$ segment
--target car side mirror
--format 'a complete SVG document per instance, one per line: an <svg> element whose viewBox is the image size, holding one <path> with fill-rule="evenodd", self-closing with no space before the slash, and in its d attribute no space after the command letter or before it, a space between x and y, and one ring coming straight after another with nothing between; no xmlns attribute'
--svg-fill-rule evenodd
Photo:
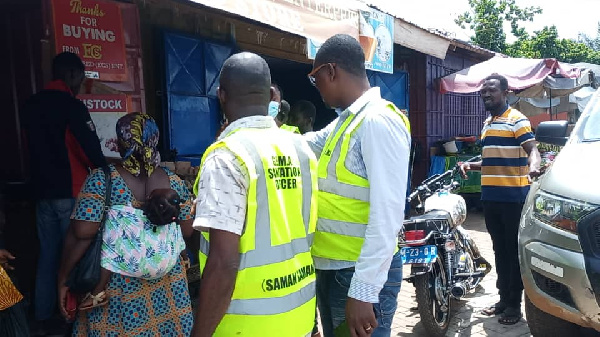
<svg viewBox="0 0 600 337"><path fill-rule="evenodd" d="M564 146L568 139L568 121L547 121L539 124L535 131L536 139L538 142L550 144L560 146Z"/></svg>

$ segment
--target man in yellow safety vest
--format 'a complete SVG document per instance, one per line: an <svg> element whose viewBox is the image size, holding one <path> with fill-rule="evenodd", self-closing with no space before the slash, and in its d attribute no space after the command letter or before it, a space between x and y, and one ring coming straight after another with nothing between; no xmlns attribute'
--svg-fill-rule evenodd
<svg viewBox="0 0 600 337"><path fill-rule="evenodd" d="M381 97L379 88L371 88L366 75L364 53L358 41L351 36L339 34L332 37L323 44L317 53L309 79L319 91L325 104L335 109L339 117L322 130L305 134L305 138L318 156L319 198L318 219L312 252L317 273L317 299L325 337L331 337L335 329L343 329L344 320L353 336L390 336L392 321L402 280L402 262L397 250L397 236L403 225L410 146L410 130L408 118L391 103Z"/></svg>
<svg viewBox="0 0 600 337"><path fill-rule="evenodd" d="M294 104L289 113L286 124L281 125L280 128L291 132L302 134L313 131L314 122L316 118L316 110L315 106L311 102L304 100L300 100Z"/></svg>
<svg viewBox="0 0 600 337"><path fill-rule="evenodd" d="M224 63L220 76L220 86L217 92L223 110L229 123L217 141L206 150L194 188L197 197L195 228L203 231L200 243L200 265L202 277L200 284L198 307L192 336L306 336L312 332L315 314L315 271L310 251L311 240L316 226L317 172L316 157L302 137L279 129L272 117L267 116L269 102L273 94L269 68L265 60L253 53L240 53L232 56Z"/></svg>

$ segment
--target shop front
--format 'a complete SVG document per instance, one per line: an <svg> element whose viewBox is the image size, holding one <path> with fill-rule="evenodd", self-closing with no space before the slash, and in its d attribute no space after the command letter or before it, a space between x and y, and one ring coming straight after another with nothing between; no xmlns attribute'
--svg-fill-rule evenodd
<svg viewBox="0 0 600 337"><path fill-rule="evenodd" d="M41 24L23 40L30 44L11 57L15 72L11 83L18 95L12 95L15 108L22 105L28 96L40 90L50 79L50 64L54 55L63 51L76 52L85 62L87 79L82 88L80 98L91 112L106 157L118 159L115 143L115 123L118 118L129 112L144 112L154 117L161 128L161 154L165 165L191 183L196 176L200 159L205 150L214 140L222 122L216 91L221 64L233 53L249 51L263 56L271 68L272 80L283 89L283 98L293 105L300 100L308 100L318 108L315 129L321 129L336 117L335 112L326 108L317 90L311 85L306 76L312 69L313 48L335 33L347 33L357 37L366 51L368 75L371 85L381 87L381 95L409 113L416 141L427 137L427 123L422 121L430 114L431 106L426 95L431 86L426 68L428 53L445 58L448 41L413 27L404 22L354 1L309 2L281 0L182 1L178 0L28 0L28 18L41 18ZM16 267L27 274L25 278L30 286L35 269L36 244L33 203L27 195L27 151L21 142L18 108L13 113L2 115L3 120L14 126L7 129L12 142L19 140L17 149L6 148L12 160L1 180L14 182L6 199L10 205L22 202L22 207L7 211L7 235L12 248L24 263ZM2 17L14 27L21 27L18 22ZM19 46L23 41L12 40L10 45ZM384 42L378 49L374 41L379 39ZM15 12L20 12L24 7L15 6Z"/></svg>
<svg viewBox="0 0 600 337"><path fill-rule="evenodd" d="M221 65L231 54L242 51L254 52L264 57L270 66L272 78L283 90L283 98L293 105L299 100L310 100L317 108L316 130L322 128L335 118L335 113L325 107L317 90L311 85L306 76L313 67L308 44L312 41L321 41L338 32L345 32L359 37L358 18L359 6L365 6L358 3L354 9L345 5L335 9L335 1L327 8L304 8L293 5L287 1L257 1L256 7L242 11L240 6L226 5L218 1L219 7L208 1L194 1L178 2L166 0L137 1L140 13L145 72L145 86L151 95L147 95L147 112L162 122L162 151L164 159L171 168L181 168L177 172L191 181L197 171L193 167L198 165L204 150L213 142L222 122L216 92ZM386 73L372 67L368 72L370 84L381 87L383 96L392 101L400 108L408 110L408 73L394 57L393 51L399 47L393 43L393 27L389 27L387 38L389 46L383 49L387 56L387 66ZM265 13L274 13L282 17L296 16L300 21L294 25L286 25L284 20L271 21ZM282 5L273 9L272 3ZM393 18L387 16L389 22L393 22ZM183 165L176 162L190 162Z"/></svg>

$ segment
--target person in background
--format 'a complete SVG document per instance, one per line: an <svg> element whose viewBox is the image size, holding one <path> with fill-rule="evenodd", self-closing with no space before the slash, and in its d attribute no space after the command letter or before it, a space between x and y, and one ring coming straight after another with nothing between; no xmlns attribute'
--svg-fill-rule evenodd
<svg viewBox="0 0 600 337"><path fill-rule="evenodd" d="M42 91L32 96L25 105L23 116L29 151L32 193L36 200L36 221L40 247L35 292L35 317L38 322L38 330L42 335L47 330L59 332L65 324L59 320L52 321L56 313L56 281L63 241L67 230L74 201L90 169L106 165L94 124L86 107L76 96L84 79L84 65L76 54L65 52L59 54L54 58L52 67L53 79Z"/></svg>
<svg viewBox="0 0 600 337"><path fill-rule="evenodd" d="M300 100L294 104L291 110L286 124L282 125L281 129L282 128L286 127L291 129L291 131L302 134L313 131L313 127L316 117L316 110L315 106L311 102L304 100Z"/></svg>
<svg viewBox="0 0 600 337"><path fill-rule="evenodd" d="M481 170L481 199L483 203L486 226L491 237L495 254L496 271L498 276L497 285L501 301L482 311L488 316L501 315L499 322L506 325L516 324L522 318L521 305L523 289L518 256L518 231L521 213L532 178L540 174L541 158L529 120L522 113L508 105L508 80L500 75L491 75L485 79L480 93L485 107L490 114L484 125L481 138L482 146L482 161L471 163L461 163L460 167L464 178L469 170Z"/></svg>
<svg viewBox="0 0 600 337"><path fill-rule="evenodd" d="M349 329L352 336L390 336L392 321L402 280L402 261L397 249L397 237L404 223L405 192L407 183L411 139L408 119L392 104L381 97L379 88L371 88L366 75L364 53L358 41L350 35L338 34L328 39L319 50L308 78L320 93L325 104L335 109L340 116L322 130L305 134L305 138L319 158L319 197L317 229L311 251L317 271L317 297L324 337L334 337L334 330Z"/></svg>
<svg viewBox="0 0 600 337"><path fill-rule="evenodd" d="M317 164L315 156L302 138L279 129L271 117L267 116L267 108L275 90L271 88L270 71L266 61L256 54L246 52L233 55L223 64L217 93L225 114L230 123L218 140L206 150L194 188L197 199L194 228L203 231L200 243L200 263L202 276L193 336L263 336L292 337L309 335L313 329L315 313L315 273L310 252L310 243L316 223Z"/></svg>
<svg viewBox="0 0 600 337"><path fill-rule="evenodd" d="M273 82L271 86L273 90L273 95L270 102L268 106L268 115L272 117L275 121L279 128L283 123L282 119L283 115L280 116L281 107L281 103L283 98L283 92L279 85Z"/></svg>
<svg viewBox="0 0 600 337"><path fill-rule="evenodd" d="M22 299L13 305L0 311L0 336L5 337L30 337L29 326L27 319L26 299ZM15 278L11 277L11 273L14 269L12 263L17 259L12 253L5 249L3 230L6 224L5 210L5 205L2 196L0 196L0 268L4 269L14 286L18 289L18 285ZM7 296L3 291L9 291L2 288L7 284L2 284L2 280L0 277L0 296ZM15 294L11 292L13 296ZM13 300L17 301L18 299Z"/></svg>
<svg viewBox="0 0 600 337"><path fill-rule="evenodd" d="M289 103L286 100L282 100L281 103L279 114L278 114L276 119L278 123L284 124L287 122L291 108Z"/></svg>
<svg viewBox="0 0 600 337"><path fill-rule="evenodd" d="M116 126L119 151L123 159L117 164L109 166L112 186L109 201L105 203L106 181L104 170L98 168L89 175L77 200L63 250L62 262L58 277L58 290L62 315L68 317L66 302L68 289L66 282L69 274L85 253L97 233L104 212L105 204L109 205L104 225L101 267L110 271L108 286L104 289L106 302L80 311L73 326L73 336L188 336L192 329L193 317L185 270L180 254L187 247L184 241L192 236L191 198L184 182L174 173L160 167L160 155L158 151L159 131L153 119L147 115L139 113L130 113L120 118ZM144 214L145 203L156 189L171 189L176 192L180 203L178 221L159 226L150 220L150 213Z"/></svg>

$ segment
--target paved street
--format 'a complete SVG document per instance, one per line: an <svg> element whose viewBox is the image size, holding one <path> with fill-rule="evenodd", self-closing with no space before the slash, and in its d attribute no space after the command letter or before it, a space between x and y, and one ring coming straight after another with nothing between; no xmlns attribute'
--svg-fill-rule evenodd
<svg viewBox="0 0 600 337"><path fill-rule="evenodd" d="M488 317L480 313L482 309L498 301L499 297L495 286L496 278L495 270L491 271L484 279L477 292L469 295L462 300L453 302L453 319L447 336L497 336L510 337L531 336L525 319L513 326L505 326L497 322L497 317ZM392 330L392 336L428 336L420 322L419 313L410 309L416 308L415 290L411 283L403 282ZM494 265L494 254L490 237L486 230L482 213L470 212L466 223L463 225L474 239L485 258ZM409 275L410 267L405 267L405 278Z"/></svg>

